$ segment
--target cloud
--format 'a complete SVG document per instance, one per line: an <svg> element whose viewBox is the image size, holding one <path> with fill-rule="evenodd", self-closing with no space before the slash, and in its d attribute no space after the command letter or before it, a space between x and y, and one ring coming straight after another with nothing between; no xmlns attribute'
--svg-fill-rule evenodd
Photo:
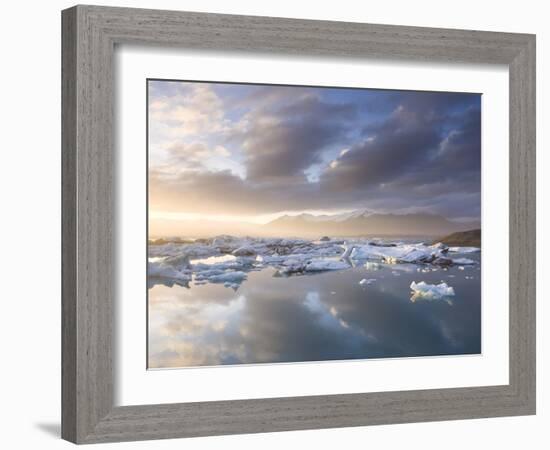
<svg viewBox="0 0 550 450"><path fill-rule="evenodd" d="M431 203L435 211L450 213L449 208L442 208L445 202L438 204L436 200L446 193L456 207L467 208L473 216L478 214L480 198L481 152L480 108L473 106L459 112L442 108L443 101L432 94L433 103L429 103L418 94L423 100L417 104L409 98L396 108L387 119L376 124L369 124L363 128L363 139L332 161L320 177L321 190L328 195L335 192L348 192L352 198L360 194L376 199L371 205L391 207L416 206L424 208Z"/></svg>
<svg viewBox="0 0 550 450"><path fill-rule="evenodd" d="M202 142L193 142L189 143L177 142L168 147L167 151L169 159L164 168L173 168L178 171L182 171L186 169L194 169L204 167L210 158L224 158L229 157L231 153L224 147L220 145L210 147Z"/></svg>
<svg viewBox="0 0 550 450"><path fill-rule="evenodd" d="M421 164L425 164L429 154L437 148L439 141L437 132L432 128L419 123L418 117L407 110L399 107L390 119L377 128L370 128L369 137L353 145L348 152L338 158L322 176L321 181L328 190L351 190L374 185L391 180Z"/></svg>
<svg viewBox="0 0 550 450"><path fill-rule="evenodd" d="M307 209L349 209L367 207L383 211L429 211L453 217L479 217L480 205L481 152L481 121L480 96L472 94L289 87L185 83L166 87L161 84L152 90L151 107L152 128L157 130L150 143L150 206L165 211L230 214L258 214ZM180 131L165 133L162 128L187 129L179 138L173 137Z"/></svg>
<svg viewBox="0 0 550 450"><path fill-rule="evenodd" d="M400 285L386 287L383 296L375 289L366 294L356 283L350 283L345 295L330 295L335 286L333 277L319 277L312 283L309 277L291 277L285 280L286 289L281 289L279 278L266 277L259 283L244 283L236 293L219 286L196 286L191 290L181 289L173 290L172 297L156 290L150 291L149 365L156 367L168 367L228 363L248 363L408 356L465 352L479 352L479 325L456 319L472 309L470 304L458 305L452 308L424 308L417 303L402 304L402 294Z"/></svg>
<svg viewBox="0 0 550 450"><path fill-rule="evenodd" d="M163 124L173 131L173 135L184 136L208 132L217 132L224 129L224 117L223 102L213 91L208 84L193 83L186 89L182 89L172 93L156 97L151 101L149 111L151 125Z"/></svg>
<svg viewBox="0 0 550 450"><path fill-rule="evenodd" d="M223 101L214 91L210 84L158 81L149 81L149 165L155 166L174 162L172 149L179 147L189 149L191 161L196 153L192 147L199 145L206 145L212 147L223 146L221 142L214 143L208 142L208 138L220 141L220 137L227 133L230 127L230 121L226 120ZM178 161L185 166L184 152L181 152L182 156Z"/></svg>
<svg viewBox="0 0 550 450"><path fill-rule="evenodd" d="M346 136L347 128L345 122L353 119L357 112L355 105L328 103L312 92L293 92L287 89L277 97L279 107L270 106L252 110L245 118L248 127L242 134L242 147L245 154L248 178L253 181L272 181L279 179L285 182L290 177L298 176L303 177L306 169L320 162L323 152L331 145L339 143Z"/></svg>
<svg viewBox="0 0 550 450"><path fill-rule="evenodd" d="M149 170L149 204L150 208L163 211L186 211L207 214L259 214L296 208L301 209L306 202L318 196L317 192L318 187L302 180L289 179L287 185L283 187L277 184L265 183L253 183L238 176L227 170L214 172L192 171L177 174L167 173L161 169Z"/></svg>

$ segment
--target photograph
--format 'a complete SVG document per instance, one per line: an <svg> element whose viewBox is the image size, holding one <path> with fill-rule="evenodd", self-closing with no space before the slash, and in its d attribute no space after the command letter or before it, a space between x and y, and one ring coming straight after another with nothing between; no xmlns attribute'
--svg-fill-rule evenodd
<svg viewBox="0 0 550 450"><path fill-rule="evenodd" d="M481 354L481 95L473 93L431 92L351 88L274 85L147 79L148 192L148 241L147 245L148 333L147 365L149 369L267 363L279 363L472 354Z"/></svg>
<svg viewBox="0 0 550 450"><path fill-rule="evenodd" d="M550 29L544 3L528 0L516 6L477 1L444 7L436 0L380 2L322 2L223 0L140 2L106 0L97 5L33 1L4 3L2 94L2 202L4 299L2 392L4 449L67 450L70 445L92 445L92 450L210 450L330 449L355 445L405 450L540 449L549 441L550 389L545 387L550 360L550 318L544 275L550 274L549 202L550 170L550 92L545 81L550 79Z"/></svg>

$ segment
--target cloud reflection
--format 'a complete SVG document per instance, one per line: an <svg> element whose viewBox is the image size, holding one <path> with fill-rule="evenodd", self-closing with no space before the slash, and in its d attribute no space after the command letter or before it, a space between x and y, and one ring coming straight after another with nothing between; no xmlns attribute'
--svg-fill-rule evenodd
<svg viewBox="0 0 550 450"><path fill-rule="evenodd" d="M149 329L149 367L153 368L332 360L474 353L480 352L479 295L479 283L466 280L457 286L457 303L452 309L444 302L411 303L409 299L408 274L396 278L388 277L365 289L356 282L364 275L364 268L358 267L349 271L325 274L314 277L275 278L269 270L252 273L249 281L236 293L217 285L194 286L190 289L157 285L150 290Z"/></svg>

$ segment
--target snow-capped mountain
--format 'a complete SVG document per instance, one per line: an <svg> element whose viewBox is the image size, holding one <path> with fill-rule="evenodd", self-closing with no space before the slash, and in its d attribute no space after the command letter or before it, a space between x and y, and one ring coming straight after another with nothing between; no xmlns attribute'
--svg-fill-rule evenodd
<svg viewBox="0 0 550 450"><path fill-rule="evenodd" d="M318 215L307 213L292 215L283 215L264 225L254 223L199 220L171 220L157 221L158 232L156 237L167 236L209 237L224 234L240 236L301 237L310 238L319 238L323 236L337 237L370 236L402 236L424 236L432 238L443 236L456 232L476 229L480 228L480 222L454 222L440 215L423 213L405 214L386 214L363 209L343 213Z"/></svg>
<svg viewBox="0 0 550 450"><path fill-rule="evenodd" d="M440 215L424 213L398 214L388 214L378 213L367 210L358 210L349 212L331 215L315 215L306 213L297 215L284 215L263 226L271 232L286 235L309 236L318 235L341 236L353 236L370 235L431 236L442 235L458 231L462 231L474 228L479 228L479 222L454 222Z"/></svg>
<svg viewBox="0 0 550 450"><path fill-rule="evenodd" d="M271 222L272 223L278 220L291 222L295 221L297 222L301 221L306 222L342 222L350 219L354 219L368 216L372 214L372 212L368 210L365 209L361 210L357 210L343 213L327 215L314 215L309 213L305 213L294 215L285 215L278 218Z"/></svg>

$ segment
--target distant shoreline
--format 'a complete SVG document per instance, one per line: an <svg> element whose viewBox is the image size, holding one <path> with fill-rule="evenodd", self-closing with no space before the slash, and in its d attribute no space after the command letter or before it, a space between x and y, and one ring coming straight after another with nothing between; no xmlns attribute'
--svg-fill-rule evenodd
<svg viewBox="0 0 550 450"><path fill-rule="evenodd" d="M434 243L439 241L446 245L451 246L466 246L477 247L481 248L481 229L467 230L469 231L456 232L441 238L434 241Z"/></svg>

